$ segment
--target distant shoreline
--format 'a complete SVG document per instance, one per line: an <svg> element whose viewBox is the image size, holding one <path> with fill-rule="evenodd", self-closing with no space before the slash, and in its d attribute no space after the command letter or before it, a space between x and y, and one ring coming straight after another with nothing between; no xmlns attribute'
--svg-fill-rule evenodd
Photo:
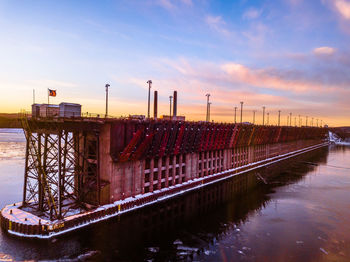
<svg viewBox="0 0 350 262"><path fill-rule="evenodd" d="M19 118L17 113L8 114L4 113L0 113L0 128L22 128L22 126Z"/></svg>

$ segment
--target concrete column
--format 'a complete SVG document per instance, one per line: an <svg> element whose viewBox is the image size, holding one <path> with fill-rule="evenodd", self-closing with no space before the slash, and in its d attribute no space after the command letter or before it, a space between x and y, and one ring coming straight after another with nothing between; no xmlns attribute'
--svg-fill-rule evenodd
<svg viewBox="0 0 350 262"><path fill-rule="evenodd" d="M205 160L206 166L204 176L210 175L209 174L209 160L210 156L209 152L205 152L205 157L206 155Z"/></svg>
<svg viewBox="0 0 350 262"><path fill-rule="evenodd" d="M201 153L193 153L193 157L195 165L195 168L193 173L192 171L191 178L193 179L197 177L199 177L199 154Z"/></svg>
<svg viewBox="0 0 350 262"><path fill-rule="evenodd" d="M201 160L198 159L198 161L202 161L198 164L200 165L200 171L201 169L200 174L198 172L198 177L203 177L203 167L204 169L203 159L204 155L203 152L199 152L200 156L201 156Z"/></svg>
<svg viewBox="0 0 350 262"><path fill-rule="evenodd" d="M234 169L236 166L236 148L233 148L232 151L233 151L232 155L233 161L232 159L233 163L232 161L233 167Z"/></svg>
<svg viewBox="0 0 350 262"><path fill-rule="evenodd" d="M165 178L165 187L168 187L169 185L169 161L170 157L168 156L166 156L166 161L165 165L166 163Z"/></svg>
<svg viewBox="0 0 350 262"><path fill-rule="evenodd" d="M175 154L172 158L172 166L173 164L172 173L172 183L173 187L175 185L176 169L176 158Z"/></svg>
<svg viewBox="0 0 350 262"><path fill-rule="evenodd" d="M141 160L140 162L141 170L141 194L144 194L145 180L145 160Z"/></svg>
<svg viewBox="0 0 350 262"><path fill-rule="evenodd" d="M213 173L217 173L219 170L219 166L218 162L219 156L219 151L214 151L216 152L213 152L214 157L213 160L214 168Z"/></svg>
<svg viewBox="0 0 350 262"><path fill-rule="evenodd" d="M162 173L162 158L159 158L158 161L158 182L157 187L159 191L161 189L161 185L162 181L161 183L162 177L161 179Z"/></svg>
<svg viewBox="0 0 350 262"><path fill-rule="evenodd" d="M210 174L214 174L215 173L215 169L216 165L215 160L216 159L215 156L215 152L213 151L211 151L211 170Z"/></svg>
<svg viewBox="0 0 350 262"><path fill-rule="evenodd" d="M228 169L228 150L225 149L221 152L223 152L223 169L226 170Z"/></svg>
<svg viewBox="0 0 350 262"><path fill-rule="evenodd" d="M154 161L153 157L150 161L150 181L149 192L153 192L153 182L154 178L153 180L154 176Z"/></svg>
<svg viewBox="0 0 350 262"><path fill-rule="evenodd" d="M179 156L179 176L178 180L180 185L182 183L182 179L183 175L182 172L183 156L181 153Z"/></svg>
<svg viewBox="0 0 350 262"><path fill-rule="evenodd" d="M185 159L185 181L187 181L191 179L191 175L193 171L194 168L192 160L193 156L193 154L186 154Z"/></svg>

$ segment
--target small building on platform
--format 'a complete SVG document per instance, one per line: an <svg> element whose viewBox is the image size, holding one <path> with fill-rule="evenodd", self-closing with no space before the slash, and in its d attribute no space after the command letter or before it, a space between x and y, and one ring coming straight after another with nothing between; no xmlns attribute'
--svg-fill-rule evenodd
<svg viewBox="0 0 350 262"><path fill-rule="evenodd" d="M81 105L76 103L71 103L63 102L59 104L59 116L62 117L81 117Z"/></svg>
<svg viewBox="0 0 350 262"><path fill-rule="evenodd" d="M59 115L59 105L51 104L41 104L40 107L40 117L58 117Z"/></svg>
<svg viewBox="0 0 350 262"><path fill-rule="evenodd" d="M33 118L40 117L40 105L42 104L38 104L34 103L36 104L32 104L32 116Z"/></svg>

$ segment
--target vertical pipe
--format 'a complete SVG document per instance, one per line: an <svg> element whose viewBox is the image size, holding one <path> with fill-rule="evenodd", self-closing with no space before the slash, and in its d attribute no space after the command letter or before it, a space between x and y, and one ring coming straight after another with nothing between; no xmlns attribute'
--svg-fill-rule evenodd
<svg viewBox="0 0 350 262"><path fill-rule="evenodd" d="M170 105L169 108L169 114L170 120L172 120L172 116L171 118L172 112L171 114L172 110L172 100L173 96L169 96Z"/></svg>
<svg viewBox="0 0 350 262"><path fill-rule="evenodd" d="M177 115L177 91L174 91L173 96L173 116L176 117Z"/></svg>
<svg viewBox="0 0 350 262"><path fill-rule="evenodd" d="M108 89L110 85L108 84L105 85L106 89L106 108L105 117L109 116L108 115Z"/></svg>
<svg viewBox="0 0 350 262"><path fill-rule="evenodd" d="M157 119L158 99L158 93L155 89L154 94L154 119Z"/></svg>
<svg viewBox="0 0 350 262"><path fill-rule="evenodd" d="M148 110L147 117L150 118L150 91L152 82L153 81L149 80L146 82L149 84L148 95Z"/></svg>
<svg viewBox="0 0 350 262"><path fill-rule="evenodd" d="M207 123L209 120L209 100L210 94L206 94L207 98L207 106L206 119Z"/></svg>

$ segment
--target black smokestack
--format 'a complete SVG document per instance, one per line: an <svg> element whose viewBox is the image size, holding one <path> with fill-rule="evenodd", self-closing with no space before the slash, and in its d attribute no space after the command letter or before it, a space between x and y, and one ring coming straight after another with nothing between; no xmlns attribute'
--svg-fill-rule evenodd
<svg viewBox="0 0 350 262"><path fill-rule="evenodd" d="M173 116L176 117L177 115L177 91L174 91L173 98Z"/></svg>
<svg viewBox="0 0 350 262"><path fill-rule="evenodd" d="M154 91L154 119L157 119L157 114L158 100L157 102L158 98L158 94L157 96L158 92L156 91Z"/></svg>

